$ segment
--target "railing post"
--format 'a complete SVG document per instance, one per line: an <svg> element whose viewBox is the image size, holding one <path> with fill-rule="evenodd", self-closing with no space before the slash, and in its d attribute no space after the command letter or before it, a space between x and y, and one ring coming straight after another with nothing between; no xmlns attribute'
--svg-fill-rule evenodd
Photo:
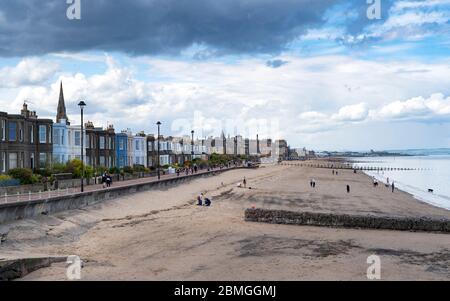
<svg viewBox="0 0 450 301"><path fill-rule="evenodd" d="M7 203L7 192L5 192L5 197L4 195L5 199L5 203Z"/></svg>
<svg viewBox="0 0 450 301"><path fill-rule="evenodd" d="M42 199L42 193L40 189L39 192L39 199Z"/></svg>
<svg viewBox="0 0 450 301"><path fill-rule="evenodd" d="M31 201L31 191L29 191L29 201Z"/></svg>
<svg viewBox="0 0 450 301"><path fill-rule="evenodd" d="M21 193L17 192L17 201L20 201L20 194Z"/></svg>

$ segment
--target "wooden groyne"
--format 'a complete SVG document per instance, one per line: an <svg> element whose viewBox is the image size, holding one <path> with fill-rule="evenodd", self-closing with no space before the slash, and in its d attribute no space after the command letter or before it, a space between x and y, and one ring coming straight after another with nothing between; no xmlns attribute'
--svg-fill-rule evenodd
<svg viewBox="0 0 450 301"><path fill-rule="evenodd" d="M339 170L346 170L369 171L419 171L430 170L425 168L407 168L385 167L363 166L353 166L350 164L344 164L340 165L321 163L280 163L280 165L291 166L315 168L319 168Z"/></svg>

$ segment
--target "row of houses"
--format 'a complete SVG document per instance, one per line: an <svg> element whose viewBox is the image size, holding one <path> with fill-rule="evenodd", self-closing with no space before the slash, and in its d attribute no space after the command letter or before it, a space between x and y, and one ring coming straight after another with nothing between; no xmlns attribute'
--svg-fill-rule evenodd
<svg viewBox="0 0 450 301"><path fill-rule="evenodd" d="M176 164L182 165L186 162L197 158L206 159L213 153L222 154L264 157L275 157L282 159L288 157L288 147L286 140L257 139L248 139L241 136L227 137L222 133L221 137L211 137L193 140L191 136L186 135L182 137L162 136L158 137L154 135L141 132L134 134L129 129L116 133L113 125L109 125L105 128L96 126L90 121L85 123L83 135L81 131L81 125L72 125L67 116L62 82L60 92L57 109L56 121L38 118L36 112L28 110L28 105L24 104L20 115L11 115L0 111L0 172L4 173L13 168L44 168L54 163L63 163L75 159L81 159L81 152L83 152L85 163L93 167L120 168L137 165L148 167L155 167L158 163L158 142L159 144L159 162L160 166ZM81 142L84 137L83 150Z"/></svg>

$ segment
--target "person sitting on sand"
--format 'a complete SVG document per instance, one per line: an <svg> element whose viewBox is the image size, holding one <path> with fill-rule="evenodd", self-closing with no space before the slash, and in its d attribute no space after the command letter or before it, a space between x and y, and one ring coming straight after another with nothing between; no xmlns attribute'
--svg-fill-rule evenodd
<svg viewBox="0 0 450 301"><path fill-rule="evenodd" d="M205 202L205 206L209 207L210 205L211 207L211 200L210 199L206 197L205 200L204 204Z"/></svg>
<svg viewBox="0 0 450 301"><path fill-rule="evenodd" d="M197 198L197 204L198 206L202 206L203 204L203 198L204 194L202 192Z"/></svg>

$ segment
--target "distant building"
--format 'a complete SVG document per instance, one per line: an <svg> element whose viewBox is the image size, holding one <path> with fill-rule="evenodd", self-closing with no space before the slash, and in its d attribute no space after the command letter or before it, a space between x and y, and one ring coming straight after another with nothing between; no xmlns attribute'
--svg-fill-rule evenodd
<svg viewBox="0 0 450 301"><path fill-rule="evenodd" d="M14 168L27 168L31 169L44 168L52 163L52 153L53 149L52 144L52 133L53 121L50 119L39 119L35 111L29 111L26 103L24 103L20 115L10 115L5 112L0 112L0 172L5 173Z"/></svg>
<svg viewBox="0 0 450 301"><path fill-rule="evenodd" d="M133 137L132 146L132 159L133 157L132 165L141 165L145 167L147 167L147 138L144 132L139 133Z"/></svg>
<svg viewBox="0 0 450 301"><path fill-rule="evenodd" d="M116 134L115 138L116 154L116 161L115 166L118 168L123 168L126 166L130 166L128 155L128 136L126 131L124 132Z"/></svg>
<svg viewBox="0 0 450 301"><path fill-rule="evenodd" d="M115 166L115 160L116 152L115 145L116 143L114 126L110 125L105 129L98 127L94 127L94 124L92 122L88 121L85 126L86 130L86 154L87 164L93 166L94 168L101 167L110 168Z"/></svg>
<svg viewBox="0 0 450 301"><path fill-rule="evenodd" d="M57 110L56 122L53 126L53 163L65 163L74 159L81 159L81 140L83 135L81 133L81 125L71 125L67 116L64 96L62 83L61 82L60 92ZM85 157L86 153L86 143L84 143L83 154Z"/></svg>

